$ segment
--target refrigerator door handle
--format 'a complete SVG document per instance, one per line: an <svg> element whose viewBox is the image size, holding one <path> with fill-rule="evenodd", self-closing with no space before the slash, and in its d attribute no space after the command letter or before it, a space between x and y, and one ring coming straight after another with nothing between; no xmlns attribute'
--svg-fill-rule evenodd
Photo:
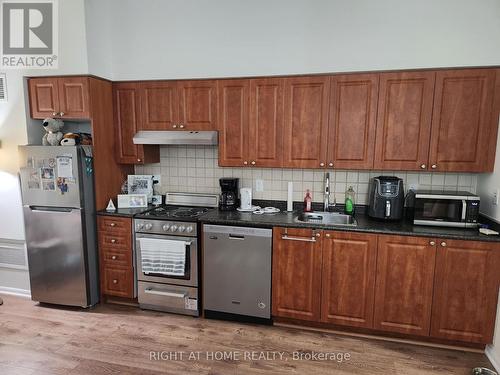
<svg viewBox="0 0 500 375"><path fill-rule="evenodd" d="M29 207L31 211L49 212L66 213L70 213L75 209L73 208L51 207L43 206L35 206L31 205Z"/></svg>

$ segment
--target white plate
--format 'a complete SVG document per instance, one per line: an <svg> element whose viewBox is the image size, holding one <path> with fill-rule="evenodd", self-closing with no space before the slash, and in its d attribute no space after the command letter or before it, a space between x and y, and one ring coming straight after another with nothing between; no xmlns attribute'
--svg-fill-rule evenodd
<svg viewBox="0 0 500 375"><path fill-rule="evenodd" d="M246 209L240 208L242 207L237 208L238 211L243 212L253 212L260 209L262 207L258 206L251 206L250 208Z"/></svg>
<svg viewBox="0 0 500 375"><path fill-rule="evenodd" d="M270 214L279 213L280 211L280 209L273 207L264 207L264 208L257 210L252 213L257 214Z"/></svg>

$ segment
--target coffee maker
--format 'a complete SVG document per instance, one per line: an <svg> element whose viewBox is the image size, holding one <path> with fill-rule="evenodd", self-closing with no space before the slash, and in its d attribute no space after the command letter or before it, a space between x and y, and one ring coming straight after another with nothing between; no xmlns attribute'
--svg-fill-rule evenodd
<svg viewBox="0 0 500 375"><path fill-rule="evenodd" d="M369 188L368 215L373 218L387 220L399 220L403 217L404 199L403 180L397 177L389 176L379 176L371 179Z"/></svg>
<svg viewBox="0 0 500 375"><path fill-rule="evenodd" d="M219 203L219 209L225 211L236 210L238 204L239 178L220 178L219 181L221 189L221 193Z"/></svg>

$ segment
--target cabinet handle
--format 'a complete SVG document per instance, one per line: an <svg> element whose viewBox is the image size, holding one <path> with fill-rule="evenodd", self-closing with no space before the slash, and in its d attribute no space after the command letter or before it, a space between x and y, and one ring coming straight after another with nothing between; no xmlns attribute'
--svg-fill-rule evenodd
<svg viewBox="0 0 500 375"><path fill-rule="evenodd" d="M321 235L320 233L316 233L315 236L319 238Z"/></svg>
<svg viewBox="0 0 500 375"><path fill-rule="evenodd" d="M117 224L113 222L109 224L111 227L115 227L116 225Z"/></svg>
<svg viewBox="0 0 500 375"><path fill-rule="evenodd" d="M328 233L326 233L325 236L326 238L330 238L332 236Z"/></svg>
<svg viewBox="0 0 500 375"><path fill-rule="evenodd" d="M177 126L178 125L174 124L173 123L172 128L177 128Z"/></svg>
<svg viewBox="0 0 500 375"><path fill-rule="evenodd" d="M117 258L114 254L111 258L112 260L116 260Z"/></svg>
<svg viewBox="0 0 500 375"><path fill-rule="evenodd" d="M252 161L251 164L254 165L257 163L254 161Z"/></svg>
<svg viewBox="0 0 500 375"><path fill-rule="evenodd" d="M322 162L318 165L320 165L320 167L324 167L325 165L326 164Z"/></svg>
<svg viewBox="0 0 500 375"><path fill-rule="evenodd" d="M117 284L118 282L118 280L117 279L113 279L113 284Z"/></svg>
<svg viewBox="0 0 500 375"><path fill-rule="evenodd" d="M180 123L179 128L185 128L185 125L181 124Z"/></svg>
<svg viewBox="0 0 500 375"><path fill-rule="evenodd" d="M428 243L432 246L435 246L436 242L435 244L435 241L431 241Z"/></svg>
<svg viewBox="0 0 500 375"><path fill-rule="evenodd" d="M436 169L437 167L437 165L436 164L432 164L431 167L432 169Z"/></svg>
<svg viewBox="0 0 500 375"><path fill-rule="evenodd" d="M316 239L313 237L310 238L298 237L289 236L285 234L286 235L282 235L282 240L300 241L305 242L316 242Z"/></svg>
<svg viewBox="0 0 500 375"><path fill-rule="evenodd" d="M244 165L248 165L248 162L246 161L243 162Z"/></svg>
<svg viewBox="0 0 500 375"><path fill-rule="evenodd" d="M421 164L420 167L422 169L426 169L426 164Z"/></svg>
<svg viewBox="0 0 500 375"><path fill-rule="evenodd" d="M111 239L111 241L110 242L114 244L115 243L117 242L116 239Z"/></svg>
<svg viewBox="0 0 500 375"><path fill-rule="evenodd" d="M444 247L448 246L447 245L447 243L443 241L442 243L441 241L441 246Z"/></svg>
<svg viewBox="0 0 500 375"><path fill-rule="evenodd" d="M334 166L333 162L330 162L329 165L329 167L333 167Z"/></svg>

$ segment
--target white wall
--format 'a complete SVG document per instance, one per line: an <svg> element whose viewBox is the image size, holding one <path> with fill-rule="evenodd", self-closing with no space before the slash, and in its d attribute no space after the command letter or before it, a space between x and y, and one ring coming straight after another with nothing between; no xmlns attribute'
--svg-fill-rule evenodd
<svg viewBox="0 0 500 375"><path fill-rule="evenodd" d="M500 2L496 0L425 0L419 1L383 0L379 1L365 0L348 1L342 0L255 0L251 1L239 0L151 0L147 1L123 0L86 0L89 46L101 46L93 49L89 67L92 73L102 73L117 80L136 79L213 77L263 75L450 66L494 65L500 63ZM102 45L111 46L111 72L108 66L110 55L101 49Z"/></svg>
<svg viewBox="0 0 500 375"><path fill-rule="evenodd" d="M0 249L4 240L24 240L24 229L19 188L17 174L19 167L17 146L27 142L26 102L23 85L23 76L70 74L88 73L88 68L84 16L84 0L60 0L59 5L59 68L55 70L5 70L7 77L8 102L0 103L0 213ZM4 268L0 268L0 291L11 288L23 290L29 289L28 272Z"/></svg>

